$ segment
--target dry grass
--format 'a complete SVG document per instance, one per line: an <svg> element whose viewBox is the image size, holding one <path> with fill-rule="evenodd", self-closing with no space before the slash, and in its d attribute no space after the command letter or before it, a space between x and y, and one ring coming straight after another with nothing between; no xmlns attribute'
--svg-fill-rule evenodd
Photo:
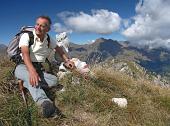
<svg viewBox="0 0 170 126"><path fill-rule="evenodd" d="M94 73L95 73L96 77L88 80L84 80L81 76L72 74L70 74L61 81L65 88L66 92L56 92L56 103L66 116L67 118L58 120L48 119L41 118L38 114L37 109L34 105L31 98L29 98L29 110L32 115L32 124L36 126L76 126L166 126L170 125L170 89L162 88L158 86L154 86L151 82L143 79L134 80L134 79L124 74L117 72L115 72L108 68L104 69L101 67L92 68ZM14 90L9 91L5 90L0 93L0 107L0 124L7 126L23 126L27 125L27 114L28 110L24 107L22 99L18 91ZM120 108L110 100L114 97L122 97L127 98L128 102L127 108ZM7 88L9 81L2 80L0 90L4 90L4 84ZM77 77L80 83L73 83L73 80L76 80ZM7 74L9 70L5 70L3 74ZM9 69L11 67L6 67Z"/></svg>

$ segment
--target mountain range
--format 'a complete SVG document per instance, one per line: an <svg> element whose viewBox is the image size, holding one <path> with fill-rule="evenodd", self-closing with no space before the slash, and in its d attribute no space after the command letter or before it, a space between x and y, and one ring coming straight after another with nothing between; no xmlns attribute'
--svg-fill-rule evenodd
<svg viewBox="0 0 170 126"><path fill-rule="evenodd" d="M137 63L148 70L152 72L158 73L162 75L165 75L170 76L170 50L161 47L157 48L151 49L148 47L141 48L133 46L127 41L118 41L110 39L100 38L95 40L95 42L89 44L79 45L74 43L70 43L69 49L69 53L71 57L75 57L81 59L79 60L85 61L90 64L92 64L106 61L114 59L126 60L133 61ZM2 44L0 44L0 54L6 54L6 45Z"/></svg>
<svg viewBox="0 0 170 126"><path fill-rule="evenodd" d="M6 52L7 46L3 44L0 44L0 55L5 54L6 54Z"/></svg>
<svg viewBox="0 0 170 126"><path fill-rule="evenodd" d="M152 72L158 73L162 75L170 75L170 50L161 47L157 48L151 49L148 47L141 48L130 45L130 42L124 41L125 42L121 42L114 40L110 39L98 38L100 39L96 39L96 41L90 44L80 45L75 44L71 43L70 46L70 53L71 57L77 57L84 61L85 61L91 64L92 63L97 63L109 60L115 59L128 60L133 61L139 64L143 67Z"/></svg>

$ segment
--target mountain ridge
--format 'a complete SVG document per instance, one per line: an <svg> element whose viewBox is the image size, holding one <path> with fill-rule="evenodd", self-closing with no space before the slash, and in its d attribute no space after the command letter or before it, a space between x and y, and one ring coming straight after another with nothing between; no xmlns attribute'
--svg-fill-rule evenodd
<svg viewBox="0 0 170 126"><path fill-rule="evenodd" d="M97 38L93 43L80 45L74 43L70 43L69 51L71 51L69 53L71 57L75 57L80 59L83 61L85 61L90 64L103 62L108 60L112 60L113 58L118 59L125 59L131 61L133 61L139 64L143 67L152 72L156 72L158 74L169 76L170 76L170 50L167 49L162 47L150 49L147 45L143 48L139 48L131 45L130 42L126 41L121 41L121 42L116 40L101 38ZM6 52L7 46L3 44L0 44L0 55L4 55L8 54Z"/></svg>
<svg viewBox="0 0 170 126"><path fill-rule="evenodd" d="M7 46L4 44L0 44L0 55L5 55L6 53Z"/></svg>
<svg viewBox="0 0 170 126"><path fill-rule="evenodd" d="M136 47L131 45L130 42L126 41L120 42L116 40L100 38L99 38L94 41L94 42L90 44L80 45L74 44L70 44L70 53L71 57L76 57L91 64L96 63L103 62L107 60L112 60L113 58L120 59L124 59L136 62L142 66L150 71L158 73L164 75L168 75L169 77L170 69L170 64L169 66L170 60L170 50L163 48L162 47L158 48L149 49L147 46L143 48Z"/></svg>

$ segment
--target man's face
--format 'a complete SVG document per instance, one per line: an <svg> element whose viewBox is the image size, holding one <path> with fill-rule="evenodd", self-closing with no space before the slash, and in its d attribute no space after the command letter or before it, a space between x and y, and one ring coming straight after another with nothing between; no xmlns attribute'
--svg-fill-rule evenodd
<svg viewBox="0 0 170 126"><path fill-rule="evenodd" d="M40 35L45 35L45 33L49 31L50 25L47 19L42 18L38 18L35 25L35 32L36 34L42 36Z"/></svg>

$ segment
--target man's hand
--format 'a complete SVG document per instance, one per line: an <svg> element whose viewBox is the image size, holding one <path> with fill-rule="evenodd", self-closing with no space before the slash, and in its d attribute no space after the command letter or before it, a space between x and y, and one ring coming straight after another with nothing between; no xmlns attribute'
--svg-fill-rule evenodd
<svg viewBox="0 0 170 126"><path fill-rule="evenodd" d="M71 69L71 70L75 68L75 66L74 62L73 62L69 60L65 62L64 65L66 68Z"/></svg>
<svg viewBox="0 0 170 126"><path fill-rule="evenodd" d="M37 72L35 71L37 70L30 70L29 73L29 77L30 85L31 83L32 87L34 87L38 86L39 81L41 81L41 80Z"/></svg>
<svg viewBox="0 0 170 126"><path fill-rule="evenodd" d="M38 86L38 82L40 81L40 78L33 65L30 58L30 55L28 46L22 46L21 49L22 54L24 62L29 72L29 78L30 84L34 87Z"/></svg>

